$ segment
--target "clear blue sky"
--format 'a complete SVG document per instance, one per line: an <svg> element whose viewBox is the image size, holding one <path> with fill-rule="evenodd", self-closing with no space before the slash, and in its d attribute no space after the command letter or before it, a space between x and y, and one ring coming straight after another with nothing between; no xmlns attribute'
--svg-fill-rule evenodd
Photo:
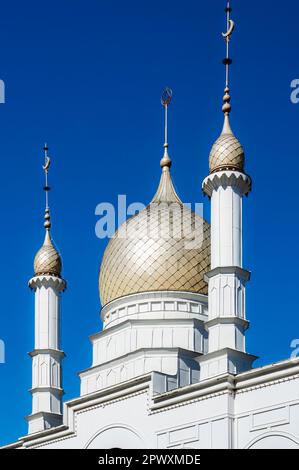
<svg viewBox="0 0 299 470"><path fill-rule="evenodd" d="M31 412L31 359L25 354L33 348L33 313L34 299L26 284L33 272L33 257L43 240L42 145L47 140L53 160L51 178L51 203L54 239L62 254L68 289L63 298L63 348L67 355L64 365L64 384L67 400L79 394L79 382L76 372L91 365L91 348L88 337L102 328L99 317L98 274L101 258L106 242L95 237L95 206L102 201L115 202L118 194L127 194L128 202L148 202L155 191L160 176L159 161L162 155L163 133L163 115L159 100L161 91L166 84L174 89L174 97L170 118L170 138L174 181L181 197L185 202L202 201L201 183L208 170L208 154L214 140L218 137L222 124L221 105L224 83L223 57L224 44L219 33L225 28L224 0L126 0L54 0L48 1L20 1L1 2L0 27L0 78L6 82L6 105L0 105L0 149L1 271L0 336L6 343L6 364L0 366L0 443L12 441L28 431L23 417ZM290 340L299 338L298 283L298 191L299 157L298 142L299 106L290 103L290 81L299 77L298 31L299 3L294 0L286 0L278 6L271 0L257 2L232 2L234 19L237 24L232 44L233 67L231 84L233 129L246 149L247 169L254 181L253 191L244 206L244 265L253 272L247 292L247 313L252 325L246 341L248 351L261 357L257 366L290 357ZM205 214L209 219L209 203L205 199Z"/></svg>

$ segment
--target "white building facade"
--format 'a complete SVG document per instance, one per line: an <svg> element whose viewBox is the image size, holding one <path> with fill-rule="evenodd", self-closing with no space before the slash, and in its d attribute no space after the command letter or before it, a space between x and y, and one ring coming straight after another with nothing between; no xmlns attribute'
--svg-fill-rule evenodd
<svg viewBox="0 0 299 470"><path fill-rule="evenodd" d="M299 359L293 359L259 368L254 368L255 357L246 350L245 334L249 326L246 311L246 285L250 280L250 272L243 267L242 252L242 201L252 190L251 177L246 173L244 150L232 131L230 124L231 109L228 82L228 67L230 63L228 48L234 25L230 18L231 8L227 4L228 31L224 36L227 43L227 79L223 101L224 124L222 132L211 150L208 175L203 182L203 191L211 201L211 225L185 207L174 189L170 173L171 164L166 137L164 155L161 161L162 175L156 195L146 209L127 221L109 242L102 261L99 284L103 330L91 337L93 359L91 367L80 373L81 388L79 397L64 403L61 376L63 354L60 335L60 298L67 285L61 276L61 259L52 242L50 234L51 221L47 202L45 219L46 239L35 258L35 275L29 284L35 295L35 348L31 354L33 363L32 413L28 418L28 434L7 447L49 449L109 449L113 448L136 449L299 449ZM169 94L163 101L166 112L171 99ZM47 176L49 160L46 153L45 171Z"/></svg>

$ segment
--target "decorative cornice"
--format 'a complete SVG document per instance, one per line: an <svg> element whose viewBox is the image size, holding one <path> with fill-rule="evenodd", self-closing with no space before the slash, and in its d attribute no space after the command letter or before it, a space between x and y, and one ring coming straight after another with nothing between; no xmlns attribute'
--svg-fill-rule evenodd
<svg viewBox="0 0 299 470"><path fill-rule="evenodd" d="M272 380L277 380L278 376L281 380L281 378L287 377L291 375L294 376L299 374L299 358L294 358L283 361L247 371L240 374L236 377L236 387L238 391L245 388L248 389L253 385L255 386L261 382L265 384L265 378L275 375L275 376ZM271 379L269 377L269 382Z"/></svg>
<svg viewBox="0 0 299 470"><path fill-rule="evenodd" d="M230 374L226 374L202 381L195 384L158 395L151 400L155 403L151 406L151 413L162 412L175 408L187 405L192 403L209 399L227 393L234 395L237 394L250 392L254 390L275 385L292 380L299 379L299 359L296 361L290 360L251 370L235 376ZM240 381L245 382L240 386ZM253 376L251 381L248 377Z"/></svg>
<svg viewBox="0 0 299 470"><path fill-rule="evenodd" d="M290 381L299 379L299 373L295 375L289 375L285 374L285 376L281 378L277 379L270 380L264 381L261 378L259 382L256 380L255 384L252 386L247 386L243 388L239 388L237 385L235 393L237 395L247 393L255 390L264 388L268 387L282 383L290 382Z"/></svg>
<svg viewBox="0 0 299 470"><path fill-rule="evenodd" d="M148 393L148 389L144 389L119 397L114 399L107 402L94 405L87 408L82 409L78 410L77 414L83 414L92 410L100 408L105 408L114 404L121 401L125 401L133 397L134 397Z"/></svg>
<svg viewBox="0 0 299 470"><path fill-rule="evenodd" d="M207 282L212 278L218 275L223 274L234 274L238 276L238 278L246 282L250 280L251 276L251 272L248 271L241 268L237 266L221 266L212 270L205 274L205 278L206 282Z"/></svg>
<svg viewBox="0 0 299 470"><path fill-rule="evenodd" d="M91 342L96 339L111 335L114 332L120 331L126 329L131 329L136 326L166 326L171 327L179 325L180 326L193 326L195 330L195 328L200 328L207 322L200 319L194 318L155 318L151 319L133 319L126 319L122 322L92 335L89 338Z"/></svg>
<svg viewBox="0 0 299 470"><path fill-rule="evenodd" d="M177 402L181 402L181 406L188 404L190 400L195 401L211 398L214 391L214 386L222 384L225 390L231 389L235 393L245 393L257 389L273 385L287 381L299 378L299 357L295 360L289 360L250 370L234 376L229 374L226 374L202 381L192 385L156 396L154 401L161 403L163 410L175 407L166 405L170 398L176 398ZM196 398L187 399L188 395L192 396L196 394ZM225 392L220 389L217 393L222 394ZM204 394L197 393L204 389ZM164 407L162 404L164 401ZM201 359L205 357L204 355Z"/></svg>
<svg viewBox="0 0 299 470"><path fill-rule="evenodd" d="M60 350L50 349L36 349L32 351L27 354L31 357L34 357L40 354L48 354L52 356L55 356L61 358L67 357L66 356L64 352Z"/></svg>
<svg viewBox="0 0 299 470"><path fill-rule="evenodd" d="M152 397L151 414L161 411L165 411L192 403L213 398L221 395L234 393L234 377L230 374L223 374L216 377L210 378L192 385L191 385L158 395Z"/></svg>
<svg viewBox="0 0 299 470"><path fill-rule="evenodd" d="M30 289L35 290L42 287L55 289L60 292L62 292L66 289L67 285L65 280L56 276L40 275L42 276L36 276L31 279L30 280L28 284L30 288Z"/></svg>
<svg viewBox="0 0 299 470"><path fill-rule="evenodd" d="M254 355L249 354L245 352L229 348L222 348L224 349L214 351L210 353L208 353L200 357L198 361L200 364L208 361L215 358L224 356L225 355L229 358L241 358L244 360L252 363L254 360L258 359L258 357Z"/></svg>
<svg viewBox="0 0 299 470"><path fill-rule="evenodd" d="M224 387L219 386L219 391L211 392L209 394L205 394L205 392L199 393L197 394L196 398L185 397L185 399L178 400L175 402L168 405L163 404L161 405L152 405L149 412L149 415L152 415L165 412L170 410L187 406L191 404L209 400L217 397L225 395L233 397L234 391L228 386L222 386Z"/></svg>
<svg viewBox="0 0 299 470"><path fill-rule="evenodd" d="M30 415L26 416L25 420L29 422L32 421L33 419L40 418L50 418L57 417L58 419L62 418L62 414L47 412L38 412Z"/></svg>
<svg viewBox="0 0 299 470"><path fill-rule="evenodd" d="M180 291L152 291L150 292L145 292L133 294L128 295L111 301L104 306L101 311L101 319L104 320L108 313L114 310L117 310L124 307L137 304L140 302L144 302L167 301L172 300L176 301L180 301L195 302L201 304L208 304L208 299L207 295L196 293Z"/></svg>
<svg viewBox="0 0 299 470"><path fill-rule="evenodd" d="M212 319L206 322L205 323L205 328L209 328L214 326L218 324L232 324L243 327L244 331L245 331L249 328L250 324L247 320L237 317L221 317L217 317Z"/></svg>
<svg viewBox="0 0 299 470"><path fill-rule="evenodd" d="M242 194L248 195L252 188L252 182L251 178L247 175L243 173L236 171L221 171L210 174L203 182L202 187L203 192L211 198L213 191L217 191L219 187L223 187L225 189L228 187L232 187L237 190Z"/></svg>
<svg viewBox="0 0 299 470"><path fill-rule="evenodd" d="M56 393L61 396L65 393L63 389L59 387L47 386L39 386L32 388L28 391L32 394L38 392L51 392Z"/></svg>
<svg viewBox="0 0 299 470"><path fill-rule="evenodd" d="M109 360L100 364L93 365L89 368L81 371L78 374L80 378L82 378L89 374L91 371L95 372L105 370L109 365L109 369L116 365L132 358L139 358L139 356L143 356L144 359L147 355L160 357L163 355L173 356L177 357L182 356L180 357L196 358L202 355L200 352L193 351L181 348L175 347L169 347L167 348L139 348L135 350Z"/></svg>
<svg viewBox="0 0 299 470"><path fill-rule="evenodd" d="M71 400L65 403L66 406L77 411L97 405L101 405L106 404L111 401L140 392L142 390L149 389L152 377L152 373L150 372L121 383L113 385L104 389L91 393L87 395L83 395L77 398Z"/></svg>

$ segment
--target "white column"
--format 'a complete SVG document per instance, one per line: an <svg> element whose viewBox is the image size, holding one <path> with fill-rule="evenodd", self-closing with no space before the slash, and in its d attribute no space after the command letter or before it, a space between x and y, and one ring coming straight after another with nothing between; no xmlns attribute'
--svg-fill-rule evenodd
<svg viewBox="0 0 299 470"><path fill-rule="evenodd" d="M209 335L208 355L202 362L208 366L203 368L206 376L227 371L234 373L238 373L251 366L254 357L246 354L245 341L245 332L249 325L246 319L245 304L245 292L246 284L250 277L250 273L243 269L242 258L242 199L244 195L249 193L251 189L251 179L246 175L236 171L220 171L210 175L203 181L203 190L211 199L211 270L206 276L209 286L208 294L209 304L209 319L206 325ZM228 355L226 350L234 351Z"/></svg>
<svg viewBox="0 0 299 470"><path fill-rule="evenodd" d="M224 187L220 185L213 190L211 197L211 269L221 266L235 266L242 267L242 196L241 189L237 186L230 186Z"/></svg>
<svg viewBox="0 0 299 470"><path fill-rule="evenodd" d="M58 277L54 276L37 276L29 281L29 287L35 291L35 347L33 351L29 353L32 358L32 414L27 418L29 425L29 433L41 431L62 424L62 397L63 393L62 384L62 371L61 364L65 354L61 351L60 338L60 324L61 320L60 309L60 300L61 292L65 290L66 286L65 281Z"/></svg>

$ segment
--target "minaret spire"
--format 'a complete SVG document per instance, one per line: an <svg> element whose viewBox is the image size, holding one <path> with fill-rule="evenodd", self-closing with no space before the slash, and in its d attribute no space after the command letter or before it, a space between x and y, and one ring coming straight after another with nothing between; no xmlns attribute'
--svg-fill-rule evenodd
<svg viewBox="0 0 299 470"><path fill-rule="evenodd" d="M164 133L164 155L160 162L160 165L162 169L162 173L159 186L155 195L151 202L152 203L177 203L182 204L182 203L174 188L170 173L172 162L168 152L169 143L168 142L168 108L172 100L173 93L170 88L166 87L162 94L161 98L161 102L163 106L165 111Z"/></svg>
<svg viewBox="0 0 299 470"><path fill-rule="evenodd" d="M43 167L45 179L44 192L45 190L45 206L44 225L46 232L45 238L44 245L52 245L50 233L51 225L51 221L49 203L49 192L51 189L48 183L49 175L49 169L51 164L51 160L48 153L48 147L47 143L45 143L44 148L44 163Z"/></svg>
<svg viewBox="0 0 299 470"><path fill-rule="evenodd" d="M170 168L172 163L168 153L168 146L169 148L168 139L168 108L172 100L172 96L173 94L171 89L167 87L166 87L163 93L161 98L161 102L165 110L165 124L164 129L165 129L164 150L164 155L161 161L161 166L162 168L166 167Z"/></svg>
<svg viewBox="0 0 299 470"><path fill-rule="evenodd" d="M231 111L231 103L230 105L231 98L229 92L230 92L229 83L229 68L232 63L232 59L230 57L230 43L233 31L234 31L235 25L234 21L231 19L231 15L232 9L230 5L230 1L228 1L225 10L227 18L227 32L222 34L226 44L226 56L223 61L226 70L225 75L225 85L222 110L225 116L224 126L223 133L232 133L229 122L229 115Z"/></svg>
<svg viewBox="0 0 299 470"><path fill-rule="evenodd" d="M210 173L229 169L244 172L245 157L243 148L241 144L235 136L231 128L230 122L231 102L229 83L230 74L229 73L229 68L232 63L232 59L230 57L230 42L235 28L235 24L231 17L232 7L229 0L225 8L227 25L227 31L222 33L226 46L226 55L222 62L225 66L225 84L222 110L224 114L224 123L220 137L215 142L212 148L209 161L210 165Z"/></svg>
<svg viewBox="0 0 299 470"><path fill-rule="evenodd" d="M51 162L48 152L48 146L46 143L44 146L44 163L43 168L45 179L44 192L45 190L45 206L44 225L46 232L44 242L42 247L37 254L35 258L34 265L35 274L53 275L60 276L62 267L61 258L58 252L54 246L51 237L50 233L51 225L51 221L49 203L49 193L50 189L48 181L49 177L49 170Z"/></svg>
<svg viewBox="0 0 299 470"><path fill-rule="evenodd" d="M43 166L43 168L45 176L45 184L44 188L45 194L45 219L44 226L47 231L49 231L51 227L51 222L49 204L49 192L51 188L49 187L48 182L48 175L51 162L50 158L48 154L48 147L47 143L45 143L44 148L44 154L45 162Z"/></svg>
<svg viewBox="0 0 299 470"><path fill-rule="evenodd" d="M226 56L223 62L226 67L226 87L230 86L229 85L229 67L232 63L232 61L230 57L229 50L230 41L234 30L235 24L233 20L231 20L230 15L232 11L232 9L230 5L230 1L228 1L226 6L225 11L227 15L227 32L222 34L226 44Z"/></svg>

